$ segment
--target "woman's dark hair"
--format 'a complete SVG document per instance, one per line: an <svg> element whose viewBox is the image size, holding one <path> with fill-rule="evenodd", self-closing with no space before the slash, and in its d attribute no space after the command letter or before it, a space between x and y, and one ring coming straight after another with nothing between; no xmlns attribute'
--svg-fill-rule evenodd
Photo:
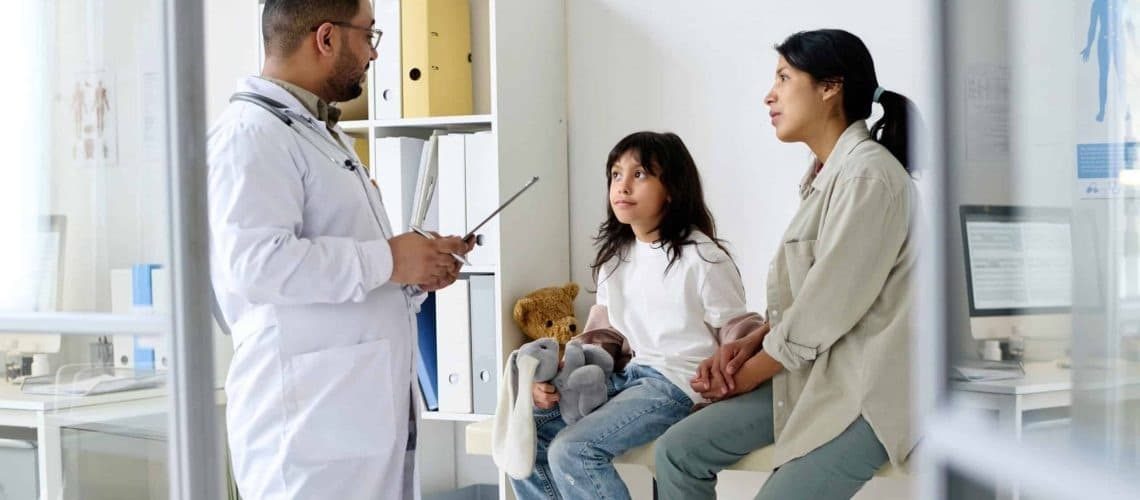
<svg viewBox="0 0 1140 500"><path fill-rule="evenodd" d="M696 244L690 238L693 228L703 232L719 247L727 253L720 240L716 236L715 222L705 203L700 177L696 164L686 146L677 134L642 131L631 134L622 139L610 152L605 167L607 192L612 183L610 172L614 164L626 153L634 154L648 173L660 179L666 191L668 197L658 229L659 237L658 243L667 250L670 260L665 272L679 259L684 246ZM619 221L607 199L607 215L594 239L598 249L597 257L591 267L595 284L603 266L616 256L624 261L629 245L636 239L631 226Z"/></svg>
<svg viewBox="0 0 1140 500"><path fill-rule="evenodd" d="M879 87L871 54L861 39L847 31L835 29L824 29L793 34L774 48L792 66L811 75L817 82L839 83L843 90L843 108L849 125L858 120L866 120L870 115L874 95ZM870 128L871 136L890 151L909 173L912 169L909 163L909 119L911 102L903 95L888 90L882 92L878 99L884 110L883 116Z"/></svg>

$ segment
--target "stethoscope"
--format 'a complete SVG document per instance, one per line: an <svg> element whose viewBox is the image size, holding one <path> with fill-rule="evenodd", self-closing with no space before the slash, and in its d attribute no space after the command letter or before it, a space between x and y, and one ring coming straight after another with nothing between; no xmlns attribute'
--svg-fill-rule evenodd
<svg viewBox="0 0 1140 500"><path fill-rule="evenodd" d="M270 113L279 119L302 137L331 161L334 165L354 173L359 179L362 165L356 160L352 154L344 150L342 146L326 135L318 130L310 118L292 110L282 103L266 96L251 92L237 92L231 96L230 102L241 101L256 105ZM371 197L367 196L367 180L360 179L370 206L371 210L384 238L389 240L392 236L386 231L379 215L372 203ZM422 293L418 286L404 284L402 288L406 296L410 297ZM216 313L220 323L224 323L215 300ZM328 146L332 146L336 153L329 153ZM344 155L345 159L341 161L337 159L337 155ZM320 145L314 136L319 137L324 146ZM301 127L296 127L297 122L305 125Z"/></svg>
<svg viewBox="0 0 1140 500"><path fill-rule="evenodd" d="M356 175L361 184L373 215L384 238L388 239L392 237L386 230L368 192L368 181L362 177L363 165L349 152L327 135L318 130L312 119L293 110L276 100L253 92L237 92L231 96L230 102L239 101L253 104L267 111L279 119L324 155L335 165ZM329 152L330 145L336 152ZM299 128L297 124L304 124ZM344 161L337 158L343 157Z"/></svg>
<svg viewBox="0 0 1140 500"><path fill-rule="evenodd" d="M317 130L311 118L305 116L290 109L282 103L271 98L251 92L237 92L231 96L230 102L241 101L259 106L272 114L304 138L315 148L330 159L337 166L354 172L362 165L331 138ZM336 154L330 154L326 146L331 146L336 150ZM341 161L337 160L337 155L344 155L345 159ZM320 145L313 137L319 137L324 146ZM301 128L295 127L297 123L304 124Z"/></svg>

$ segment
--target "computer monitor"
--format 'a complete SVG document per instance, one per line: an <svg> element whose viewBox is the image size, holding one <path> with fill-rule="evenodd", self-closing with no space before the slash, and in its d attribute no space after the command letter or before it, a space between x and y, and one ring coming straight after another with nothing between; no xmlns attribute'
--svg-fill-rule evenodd
<svg viewBox="0 0 1140 500"><path fill-rule="evenodd" d="M971 329L972 336L977 339L1003 339L1015 334L1024 338L1051 339L1067 339L1071 330L1073 264L1072 233L1069 210L1065 208L1049 208L981 205L965 205L960 207L960 212Z"/></svg>

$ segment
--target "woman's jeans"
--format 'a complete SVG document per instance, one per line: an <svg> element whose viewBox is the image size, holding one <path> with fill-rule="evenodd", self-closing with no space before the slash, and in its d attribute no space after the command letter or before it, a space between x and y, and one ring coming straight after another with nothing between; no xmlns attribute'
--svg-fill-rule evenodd
<svg viewBox="0 0 1140 500"><path fill-rule="evenodd" d="M671 428L655 444L655 461L658 495L661 500L691 500L714 499L717 474L753 451L774 443L774 430L771 382L766 382L752 392L707 406ZM850 499L888 459L886 451L864 419L860 416L842 433L831 441L803 456L782 465L771 475L756 496L757 500L829 500Z"/></svg>

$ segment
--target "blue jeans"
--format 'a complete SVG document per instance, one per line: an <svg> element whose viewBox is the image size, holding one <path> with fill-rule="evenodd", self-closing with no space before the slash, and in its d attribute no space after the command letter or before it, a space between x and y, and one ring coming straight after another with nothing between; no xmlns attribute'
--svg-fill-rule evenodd
<svg viewBox="0 0 1140 500"><path fill-rule="evenodd" d="M654 369L631 363L621 372L613 373L608 382L610 400L571 427L563 421L557 406L549 410L535 409L537 452L534 474L524 480L511 480L512 486L519 500L545 499L630 499L630 494L612 464L613 458L656 439L672 425L688 415L693 403L687 395Z"/></svg>

